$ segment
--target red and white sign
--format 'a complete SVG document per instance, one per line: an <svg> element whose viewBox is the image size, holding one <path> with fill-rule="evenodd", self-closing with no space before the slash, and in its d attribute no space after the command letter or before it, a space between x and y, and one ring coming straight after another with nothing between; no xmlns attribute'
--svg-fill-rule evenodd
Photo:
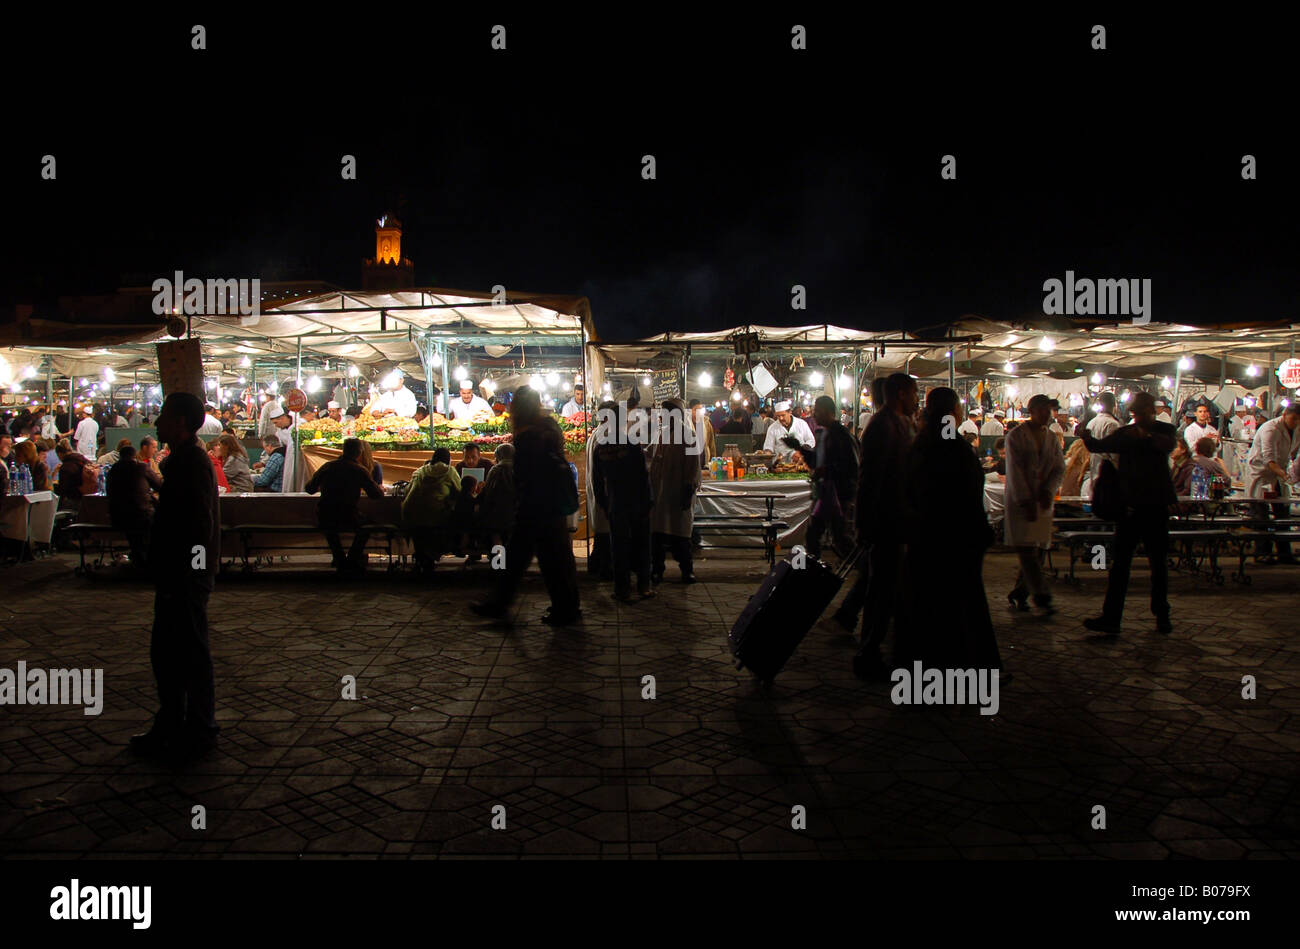
<svg viewBox="0 0 1300 949"><path fill-rule="evenodd" d="M1300 359L1288 359L1281 364L1278 370L1278 376L1281 383L1284 387L1291 388L1296 388L1300 387Z"/></svg>
<svg viewBox="0 0 1300 949"><path fill-rule="evenodd" d="M284 406L287 411L294 412L301 412L307 406L307 397L304 391L297 388L293 388L285 395Z"/></svg>

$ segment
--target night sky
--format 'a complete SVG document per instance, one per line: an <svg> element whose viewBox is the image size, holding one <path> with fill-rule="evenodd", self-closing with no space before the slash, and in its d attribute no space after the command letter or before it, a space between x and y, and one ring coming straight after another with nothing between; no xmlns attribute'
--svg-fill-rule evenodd
<svg viewBox="0 0 1300 949"><path fill-rule="evenodd" d="M372 255L374 218L391 209L402 218L418 285L586 294L605 339L756 323L832 323L875 329L924 327L971 314L1006 320L1041 316L1042 280L1065 275L1152 278L1155 320L1186 322L1295 318L1297 175L1283 29L1205 21L1151 23L1093 13L1081 18L956 19L925 10L915 19L842 20L798 6L775 13L701 17L656 6L606 10L606 20L545 21L542 15L479 11L424 21L399 12L358 23L324 11L313 22L198 15L90 20L48 13L12 30L5 54L12 99L4 170L7 244L0 307L142 283L177 269L199 276L317 279L358 288L361 258ZM1109 25L1108 51L1089 49L1091 23ZM789 49L791 23L809 27L809 51ZM191 23L208 26L208 50L189 50ZM957 181L939 180L940 155L957 155ZM790 285L808 287L809 310L789 309ZM507 52L488 48L493 23L507 25ZM39 180L40 157L57 156L58 181ZM1260 181L1240 179L1244 153L1257 155ZM341 155L357 155L358 181L340 179ZM641 155L657 157L658 181L641 180Z"/></svg>

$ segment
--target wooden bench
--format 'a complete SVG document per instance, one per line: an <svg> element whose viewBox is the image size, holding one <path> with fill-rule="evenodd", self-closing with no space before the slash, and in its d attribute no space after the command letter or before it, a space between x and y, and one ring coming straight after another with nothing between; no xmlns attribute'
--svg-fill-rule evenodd
<svg viewBox="0 0 1300 949"><path fill-rule="evenodd" d="M759 534L763 543L765 555L770 565L774 565L777 542L780 531L788 527L787 522L769 517L759 513L747 514L697 514L694 519L694 528L702 534L720 534L724 536L732 536L735 532ZM712 544L711 546L727 549L740 549L750 545L726 544Z"/></svg>
<svg viewBox="0 0 1300 949"><path fill-rule="evenodd" d="M353 536L357 529L341 529L334 531L327 531L315 523L299 523L295 524L240 524L223 526L223 534L236 534L239 538L243 567L246 572L255 569L262 554L267 551L302 549L303 543L275 543L274 538L289 535L318 539L319 543L310 544L308 549L329 549L326 533L337 533L340 539ZM394 559L394 540L405 536L401 527L395 524L375 523L362 523L358 528L370 532L371 538L380 537L383 541L380 547L386 554L390 572L397 568ZM367 549L371 546L368 540Z"/></svg>

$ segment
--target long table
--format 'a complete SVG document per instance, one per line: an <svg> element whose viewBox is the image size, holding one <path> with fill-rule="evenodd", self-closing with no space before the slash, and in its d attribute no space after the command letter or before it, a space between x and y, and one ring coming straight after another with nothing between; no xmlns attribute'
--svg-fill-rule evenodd
<svg viewBox="0 0 1300 949"><path fill-rule="evenodd" d="M787 549L804 540L811 507L811 482L805 477L787 480L738 480L726 481L707 479L703 481L697 495L696 512L700 514L721 515L764 514L786 522L788 526L778 534L778 544ZM743 546L763 547L762 538L757 536L728 537ZM704 546L710 546L706 536Z"/></svg>

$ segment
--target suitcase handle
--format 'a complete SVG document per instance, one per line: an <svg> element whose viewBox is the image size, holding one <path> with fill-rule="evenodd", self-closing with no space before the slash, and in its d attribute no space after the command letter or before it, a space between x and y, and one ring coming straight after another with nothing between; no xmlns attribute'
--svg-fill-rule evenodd
<svg viewBox="0 0 1300 949"><path fill-rule="evenodd" d="M835 576L841 580L845 579L848 575L857 565L866 552L866 546L861 544L857 544L850 553L837 567L835 571Z"/></svg>

